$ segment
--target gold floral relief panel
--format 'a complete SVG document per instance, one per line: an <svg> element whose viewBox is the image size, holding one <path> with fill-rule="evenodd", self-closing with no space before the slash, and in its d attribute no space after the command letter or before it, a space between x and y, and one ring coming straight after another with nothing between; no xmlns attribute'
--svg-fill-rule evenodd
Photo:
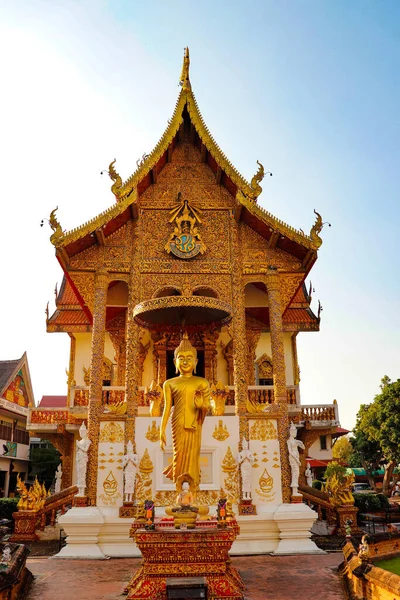
<svg viewBox="0 0 400 600"><path fill-rule="evenodd" d="M77 254L70 259L70 264L71 268L80 269L87 269L94 270L103 263L104 251L104 247L95 245L88 248Z"/></svg>
<svg viewBox="0 0 400 600"><path fill-rule="evenodd" d="M273 265L279 268L292 271L297 270L301 267L300 261L288 253L277 248L269 249L267 240L245 224L243 227L244 251L244 272L247 273L255 272L266 267L266 265Z"/></svg>
<svg viewBox="0 0 400 600"><path fill-rule="evenodd" d="M280 274L279 277L280 286L281 304L282 312L286 309L292 299L298 288L302 280L303 280L304 274Z"/></svg>
<svg viewBox="0 0 400 600"><path fill-rule="evenodd" d="M68 272L71 278L84 300L86 305L92 310L93 309L94 295L94 273L76 272Z"/></svg>
<svg viewBox="0 0 400 600"><path fill-rule="evenodd" d="M107 246L112 246L114 245L119 246L123 246L127 244L128 240L128 234L129 228L127 225L123 225L118 229L111 234L106 238L106 242Z"/></svg>
<svg viewBox="0 0 400 600"><path fill-rule="evenodd" d="M182 193L185 198L203 208L222 207L233 208L235 200L224 187L216 183L215 175L209 166L201 160L201 154L198 148L189 142L185 142L178 145L173 151L171 163L166 164L158 175L157 184L149 187L140 198L139 206L146 207L158 206L167 208L171 206L176 199L178 192Z"/></svg>

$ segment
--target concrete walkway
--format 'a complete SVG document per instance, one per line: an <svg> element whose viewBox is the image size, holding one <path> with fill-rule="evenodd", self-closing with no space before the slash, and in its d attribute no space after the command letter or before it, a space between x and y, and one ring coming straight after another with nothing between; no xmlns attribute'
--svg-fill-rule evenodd
<svg viewBox="0 0 400 600"><path fill-rule="evenodd" d="M323 555L311 555L280 557L268 556L257 556L235 557L231 561L240 572L246 587L245 596L246 600L343 600L344 596L339 578L336 571L342 559L341 552ZM56 559L41 557L34 557L27 560L27 565L35 577L27 600L122 600L124 587L140 564L140 559L112 559L103 561Z"/></svg>

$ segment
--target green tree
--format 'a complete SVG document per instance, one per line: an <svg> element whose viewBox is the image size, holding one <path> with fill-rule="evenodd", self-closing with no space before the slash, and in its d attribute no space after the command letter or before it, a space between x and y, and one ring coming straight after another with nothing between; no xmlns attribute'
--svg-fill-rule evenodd
<svg viewBox="0 0 400 600"><path fill-rule="evenodd" d="M347 470L345 466L335 461L331 461L328 465L323 476L323 477L326 481L334 475L336 475L339 480L339 481L343 481L345 479L346 473Z"/></svg>
<svg viewBox="0 0 400 600"><path fill-rule="evenodd" d="M47 489L50 487L53 481L55 472L60 461L60 453L51 445L47 448L32 448L30 458L31 461L30 466L30 478L37 477L40 483L45 483Z"/></svg>
<svg viewBox="0 0 400 600"><path fill-rule="evenodd" d="M373 402L364 409L360 418L359 427L365 434L369 440L377 443L381 449L385 464L385 471L382 491L388 496L390 484L394 469L400 460L400 446L399 442L400 422L400 379L392 383L386 375L381 382L381 393L376 396Z"/></svg>
<svg viewBox="0 0 400 600"><path fill-rule="evenodd" d="M332 455L335 460L344 462L349 463L352 455L354 451L352 444L347 436L343 436L336 440L332 447Z"/></svg>
<svg viewBox="0 0 400 600"><path fill-rule="evenodd" d="M374 472L379 469L384 460L384 456L380 444L375 440L370 438L361 424L368 420L367 414L372 404L368 405L361 405L357 417L356 426L353 431L353 436L350 440L353 448L353 452L348 463L352 467L360 467L364 469L370 485L372 489L376 489L374 476Z"/></svg>

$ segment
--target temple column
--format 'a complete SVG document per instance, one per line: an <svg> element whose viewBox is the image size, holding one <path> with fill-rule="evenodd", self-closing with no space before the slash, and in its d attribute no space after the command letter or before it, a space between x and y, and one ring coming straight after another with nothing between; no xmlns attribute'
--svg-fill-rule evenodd
<svg viewBox="0 0 400 600"><path fill-rule="evenodd" d="M232 216L230 229L231 233L232 281L232 297L233 317L232 321L233 335L233 362L235 397L235 411L239 418L240 448L243 437L248 438L248 433L247 420L245 416L246 411L247 389L247 350L244 289L242 273L242 263L240 231L239 225Z"/></svg>
<svg viewBox="0 0 400 600"><path fill-rule="evenodd" d="M67 383L68 387L67 403L65 404L70 407L71 393L71 387L76 386L75 379L75 373L74 375L75 367L76 341L76 339L73 334L69 334L70 336L70 356L69 360L68 379Z"/></svg>
<svg viewBox="0 0 400 600"><path fill-rule="evenodd" d="M204 368L205 372L204 377L211 383L217 383L217 374L215 371L215 367L216 345L216 340L218 336L214 331L203 334L204 352Z"/></svg>
<svg viewBox="0 0 400 600"><path fill-rule="evenodd" d="M280 449L281 463L281 478L283 502L290 502L291 496L291 487L290 489L291 476L288 456L287 441L289 433L288 407L287 403L286 380L285 357L284 349L281 300L279 275L277 269L270 267L266 279L266 283L268 298L272 357L274 386L275 403L279 405L281 411L281 415L278 419L278 433Z"/></svg>
<svg viewBox="0 0 400 600"><path fill-rule="evenodd" d="M269 312L272 357L274 386L275 402L279 404L287 404L286 379L285 358L283 336L282 313L280 288L280 284L278 271L274 269L270 269L268 274L266 283L268 296Z"/></svg>
<svg viewBox="0 0 400 600"><path fill-rule="evenodd" d="M140 262L138 238L138 233L135 228L133 232L133 248L130 275L129 288L129 295L127 317L126 344L126 361L125 378L127 409L126 415L125 434L125 445L130 439L136 451L135 430L135 419L138 413L138 403L139 389L141 378L141 369L139 357L140 353L140 328L135 321L133 315L134 308L138 303L140 299L140 273L138 269Z"/></svg>
<svg viewBox="0 0 400 600"><path fill-rule="evenodd" d="M247 330L246 334L247 344L247 364L248 362L247 371L247 379L248 385L256 385L255 374L256 349L261 336L261 330Z"/></svg>
<svg viewBox="0 0 400 600"><path fill-rule="evenodd" d="M98 450L100 423L100 416L103 410L102 401L103 368L106 316L107 293L109 281L108 273L104 271L98 271L95 275L95 284L93 314L91 357L89 396L88 415L88 436L92 443L89 450L89 457L87 475L87 496L89 505L96 505L97 483Z"/></svg>

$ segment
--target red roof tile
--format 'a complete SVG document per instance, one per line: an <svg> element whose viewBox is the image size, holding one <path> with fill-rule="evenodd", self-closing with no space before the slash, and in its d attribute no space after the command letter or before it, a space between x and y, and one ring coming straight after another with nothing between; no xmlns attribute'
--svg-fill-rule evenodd
<svg viewBox="0 0 400 600"><path fill-rule="evenodd" d="M58 407L56 408L62 407L66 407L67 403L67 396L42 396L42 398L38 406L38 408L45 408Z"/></svg>
<svg viewBox="0 0 400 600"><path fill-rule="evenodd" d="M56 310L54 314L49 319L48 323L54 325L80 325L78 324L86 325L90 324L89 320L83 310L69 309L63 310Z"/></svg>
<svg viewBox="0 0 400 600"><path fill-rule="evenodd" d="M57 306L72 305L78 305L79 307L79 302L68 280L64 276L61 286L60 290L57 296L56 303Z"/></svg>
<svg viewBox="0 0 400 600"><path fill-rule="evenodd" d="M290 308L286 310L283 319L283 323L311 323L318 322L317 317L313 314L311 310L303 308Z"/></svg>

